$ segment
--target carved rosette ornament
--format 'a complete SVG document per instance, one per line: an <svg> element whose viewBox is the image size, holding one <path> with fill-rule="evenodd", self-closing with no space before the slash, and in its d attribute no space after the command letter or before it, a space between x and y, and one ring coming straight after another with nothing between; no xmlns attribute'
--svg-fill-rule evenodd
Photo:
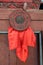
<svg viewBox="0 0 43 65"><path fill-rule="evenodd" d="M38 9L40 5L41 0L31 0L31 2L28 0L21 0L21 1L22 1L24 2L19 2L20 1L20 0L18 0L18 2L17 2L15 2L16 0L0 0L0 5L1 9L3 7L7 8L5 7L10 8L23 8L25 1L27 3L27 7L25 8L30 9Z"/></svg>
<svg viewBox="0 0 43 65"><path fill-rule="evenodd" d="M19 9L14 11L10 14L9 18L10 22L9 22L11 27L13 27L13 29L21 31L26 29L30 26L31 18L29 14L23 10L21 9Z"/></svg>

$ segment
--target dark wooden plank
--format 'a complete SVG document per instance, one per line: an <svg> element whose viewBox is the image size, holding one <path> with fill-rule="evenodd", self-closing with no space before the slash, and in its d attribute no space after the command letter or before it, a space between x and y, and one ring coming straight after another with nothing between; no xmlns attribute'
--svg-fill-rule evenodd
<svg viewBox="0 0 43 65"><path fill-rule="evenodd" d="M0 34L0 65L9 65L9 56L8 43L7 34Z"/></svg>
<svg viewBox="0 0 43 65"><path fill-rule="evenodd" d="M11 50L10 53L10 65L16 65L17 60L15 50Z"/></svg>
<svg viewBox="0 0 43 65"><path fill-rule="evenodd" d="M33 30L36 31L42 31L43 29L43 21L31 21L30 25ZM0 20L0 31L8 31L9 24L9 20Z"/></svg>
<svg viewBox="0 0 43 65"><path fill-rule="evenodd" d="M11 50L10 52L9 48L8 35L6 34L0 34L0 65L16 65L16 55L14 51L15 50Z"/></svg>

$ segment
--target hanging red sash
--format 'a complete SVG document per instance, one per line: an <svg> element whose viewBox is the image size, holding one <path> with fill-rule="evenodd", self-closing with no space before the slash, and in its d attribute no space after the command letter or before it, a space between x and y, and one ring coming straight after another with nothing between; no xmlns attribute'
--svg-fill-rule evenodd
<svg viewBox="0 0 43 65"><path fill-rule="evenodd" d="M27 49L28 46L35 47L36 43L36 38L33 31L32 30L30 26L28 29L21 32L15 30L11 27L9 27L8 32L8 37L9 45L9 49L12 50L16 49L16 54L19 59L24 62L25 62L28 56L28 47Z"/></svg>

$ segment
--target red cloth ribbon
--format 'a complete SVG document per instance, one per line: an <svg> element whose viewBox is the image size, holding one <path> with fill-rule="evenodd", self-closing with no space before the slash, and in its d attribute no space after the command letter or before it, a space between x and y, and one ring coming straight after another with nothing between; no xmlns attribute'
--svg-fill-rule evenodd
<svg viewBox="0 0 43 65"><path fill-rule="evenodd" d="M28 48L26 47L30 46L35 47L36 43L36 38L33 31L32 30L30 26L27 30L23 31L20 31L22 32L14 30L12 27L9 27L8 31L8 35L9 45L9 49L12 50L16 49L16 53L18 58L22 61L25 62L28 56Z"/></svg>

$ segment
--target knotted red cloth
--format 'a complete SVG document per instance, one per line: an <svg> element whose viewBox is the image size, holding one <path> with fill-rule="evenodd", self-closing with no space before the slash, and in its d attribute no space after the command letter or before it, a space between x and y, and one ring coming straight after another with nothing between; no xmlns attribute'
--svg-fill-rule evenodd
<svg viewBox="0 0 43 65"><path fill-rule="evenodd" d="M27 30L26 30L19 32L21 31L17 31L15 30L11 27L9 27L8 32L8 37L9 45L9 49L12 50L16 49L16 53L18 58L22 61L25 62L28 56L28 46L30 46L35 47L36 43L36 38L33 31L32 30L30 26Z"/></svg>

